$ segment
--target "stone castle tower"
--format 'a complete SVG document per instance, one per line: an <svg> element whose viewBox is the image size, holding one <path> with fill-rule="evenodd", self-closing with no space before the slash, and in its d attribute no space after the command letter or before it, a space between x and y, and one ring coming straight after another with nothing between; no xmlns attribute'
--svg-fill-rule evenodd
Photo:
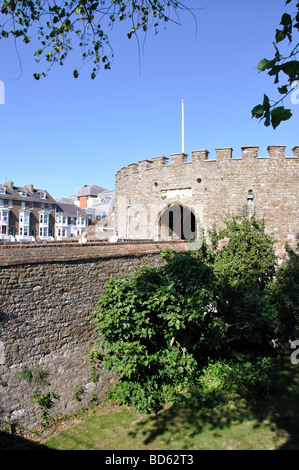
<svg viewBox="0 0 299 470"><path fill-rule="evenodd" d="M268 146L268 156L258 156L259 146L250 146L242 147L242 157L232 159L232 148L216 148L216 159L209 159L207 150L192 151L192 160L188 161L186 153L172 154L170 165L167 158L163 156L130 164L116 172L115 229L120 239L145 239L158 240L181 239L197 239L215 224L220 226L226 216L246 214L250 216L255 213L257 218L264 218L267 233L274 235L277 241L277 247L281 252L286 242L295 250L299 239L299 146L294 146L292 156L285 156L285 146Z"/></svg>

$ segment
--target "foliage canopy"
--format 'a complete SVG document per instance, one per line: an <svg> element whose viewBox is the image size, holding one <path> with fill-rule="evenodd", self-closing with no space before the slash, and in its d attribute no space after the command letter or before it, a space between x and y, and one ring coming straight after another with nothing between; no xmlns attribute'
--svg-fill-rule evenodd
<svg viewBox="0 0 299 470"><path fill-rule="evenodd" d="M33 74L36 79L46 75L51 66L56 63L63 65L71 50L76 46L80 48L83 62L92 62L91 78L94 79L102 66L106 69L110 69L113 56L113 50L109 40L109 32L115 22L126 21L129 25L127 36L129 38L141 31L145 34L150 28L157 32L161 24L165 24L169 21L177 21L177 13L179 9L188 9L184 4L176 0L61 0L57 2L53 0L3 0L1 8L1 38L15 37L23 39L25 44L38 41L39 46L35 53L37 62L44 58L49 64L47 71ZM76 68L73 72L74 78L78 77L79 73Z"/></svg>
<svg viewBox="0 0 299 470"><path fill-rule="evenodd" d="M13 0L1 0L0 5L0 39L13 37L15 41L21 39L26 44L32 43L37 44L35 53L36 61L44 60L49 64L42 73L34 73L34 78L38 80L46 75L54 64L64 64L72 49L77 48L81 49L82 66L73 70L73 76L77 79L81 67L87 63L92 63L90 77L94 79L101 68L110 69L114 56L113 48L110 42L110 33L116 22L125 22L128 26L127 38L136 37L139 44L138 33L146 34L151 30L157 33L160 27L170 21L179 23L179 10L186 10L193 14L186 1L170 0ZM271 102L268 96L264 94L263 101L252 109L252 117L263 120L266 127L272 125L274 129L283 121L290 119L292 115L291 110L284 107L281 103L299 84L299 63L297 59L299 43L296 37L299 29L299 3L295 0L286 0L285 5L291 4L292 10L282 15L280 25L276 30L274 43L275 54L272 59L262 58L257 67L259 71L266 72L275 78L274 84L278 84L282 75L286 82L277 87L281 98ZM287 52L282 52L279 48L281 44L285 45L288 40ZM296 91L296 104L299 101Z"/></svg>
<svg viewBox="0 0 299 470"><path fill-rule="evenodd" d="M279 29L276 29L274 45L275 51L275 56L271 59L262 58L257 67L259 71L267 71L268 75L274 78L274 84L280 83L277 88L281 98L271 103L269 97L264 93L263 102L255 106L252 110L252 117L260 119L264 121L265 126L272 126L274 129L283 121L290 119L292 115L291 110L286 108L281 104L286 97L292 93L296 94L294 90L299 84L299 63L297 56L299 49L298 35L299 29L299 3L294 4L293 0L286 0L285 5L291 4L292 10L290 13L285 12L282 16ZM281 42L284 46L286 41L288 41L288 45L285 52L280 51ZM284 81L282 85L280 81L282 75ZM296 105L298 102L298 97L294 98Z"/></svg>

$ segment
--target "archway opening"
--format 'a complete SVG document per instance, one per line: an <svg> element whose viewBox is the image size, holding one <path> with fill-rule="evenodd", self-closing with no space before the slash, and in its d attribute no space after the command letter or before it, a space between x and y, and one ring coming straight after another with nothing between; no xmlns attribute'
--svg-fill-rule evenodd
<svg viewBox="0 0 299 470"><path fill-rule="evenodd" d="M196 219L194 213L187 207L183 205L175 203L168 206L163 210L160 216L159 221L159 238L163 240L173 239L184 240L189 240L196 239L197 235L197 228Z"/></svg>

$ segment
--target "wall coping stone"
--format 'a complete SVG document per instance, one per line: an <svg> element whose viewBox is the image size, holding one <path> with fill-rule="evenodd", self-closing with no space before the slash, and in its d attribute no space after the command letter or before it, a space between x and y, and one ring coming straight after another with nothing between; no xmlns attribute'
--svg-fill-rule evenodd
<svg viewBox="0 0 299 470"><path fill-rule="evenodd" d="M61 243L50 242L47 244L41 244L33 242L28 244L22 243L12 243L0 244L0 267L6 267L18 265L38 264L45 263L61 262L107 258L116 258L157 253L166 248L172 248L176 251L187 251L187 243L182 240L160 241L147 240L137 241L128 241L112 243L108 242L89 242L82 244L71 242L59 242Z"/></svg>

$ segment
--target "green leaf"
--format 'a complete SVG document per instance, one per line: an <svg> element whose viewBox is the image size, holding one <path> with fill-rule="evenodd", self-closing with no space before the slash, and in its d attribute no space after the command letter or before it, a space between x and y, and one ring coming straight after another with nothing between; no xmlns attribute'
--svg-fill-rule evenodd
<svg viewBox="0 0 299 470"><path fill-rule="evenodd" d="M265 58L261 60L257 66L258 70L263 71L267 69L272 67L273 66L275 62L273 60L269 60Z"/></svg>
<svg viewBox="0 0 299 470"><path fill-rule="evenodd" d="M279 81L279 74L282 68L282 66L280 65L275 65L268 73L269 76L271 76L275 75L275 79L274 83L278 83Z"/></svg>
<svg viewBox="0 0 299 470"><path fill-rule="evenodd" d="M264 112L264 110L263 105L260 104L256 106L252 109L252 117L261 118L263 116Z"/></svg>
<svg viewBox="0 0 299 470"><path fill-rule="evenodd" d="M73 74L74 78L78 78L79 74L77 70L75 69L73 72Z"/></svg>
<svg viewBox="0 0 299 470"><path fill-rule="evenodd" d="M282 106L275 108L271 111L271 123L274 129L283 121L290 119L290 118L292 115L292 114L290 109L286 109Z"/></svg>
<svg viewBox="0 0 299 470"><path fill-rule="evenodd" d="M291 82L299 76L299 61L293 60L282 64L281 68L285 74L287 74L290 78L291 76Z"/></svg>
<svg viewBox="0 0 299 470"><path fill-rule="evenodd" d="M286 13L285 13L282 15L281 22L280 24L284 26L291 25L292 23L292 19L290 15Z"/></svg>
<svg viewBox="0 0 299 470"><path fill-rule="evenodd" d="M270 108L269 98L265 93L264 95L263 104L264 112L267 113L269 112Z"/></svg>
<svg viewBox="0 0 299 470"><path fill-rule="evenodd" d="M280 42L285 39L286 35L286 32L281 30L276 29L276 33L275 38L276 43Z"/></svg>
<svg viewBox="0 0 299 470"><path fill-rule="evenodd" d="M286 94L288 92L288 88L287 85L285 85L281 87L278 87L278 90L280 94Z"/></svg>
<svg viewBox="0 0 299 470"><path fill-rule="evenodd" d="M265 118L264 125L267 127L271 126L270 125L270 120L271 116L269 111L264 117Z"/></svg>

